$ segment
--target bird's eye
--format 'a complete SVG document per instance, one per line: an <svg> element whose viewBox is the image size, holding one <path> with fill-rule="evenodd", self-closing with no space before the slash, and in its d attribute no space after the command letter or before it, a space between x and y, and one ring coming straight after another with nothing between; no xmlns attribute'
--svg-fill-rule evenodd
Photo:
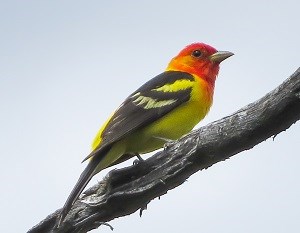
<svg viewBox="0 0 300 233"><path fill-rule="evenodd" d="M203 53L199 50L195 50L191 53L193 54L191 55L197 58L199 58L202 54Z"/></svg>

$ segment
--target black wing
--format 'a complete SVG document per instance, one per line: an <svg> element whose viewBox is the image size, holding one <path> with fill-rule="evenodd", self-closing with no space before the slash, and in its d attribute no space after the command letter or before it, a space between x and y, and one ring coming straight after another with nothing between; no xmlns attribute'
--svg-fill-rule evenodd
<svg viewBox="0 0 300 233"><path fill-rule="evenodd" d="M101 151L109 145L121 139L130 133L138 129L151 123L160 118L183 103L187 102L190 98L191 88L180 90L175 92L155 90L165 85L171 84L178 80L185 80L194 81L194 77L190 74L178 71L167 71L150 80L129 96L116 111L108 123L101 136L102 138L102 142L84 161Z"/></svg>
<svg viewBox="0 0 300 233"><path fill-rule="evenodd" d="M171 111L178 106L186 102L190 99L191 87L183 88L182 90L170 91L166 89L159 89L165 85L171 84L179 80L188 80L192 82L194 81L193 76L187 73L176 71L167 71L157 76L142 86L125 100L124 102L117 110L111 118L101 135L102 139L101 143L84 161L89 158L93 157L80 177L64 205L61 212L58 225L60 225L69 211L73 204L94 174L94 171L100 162L109 150L113 143L121 139L130 133L155 121Z"/></svg>

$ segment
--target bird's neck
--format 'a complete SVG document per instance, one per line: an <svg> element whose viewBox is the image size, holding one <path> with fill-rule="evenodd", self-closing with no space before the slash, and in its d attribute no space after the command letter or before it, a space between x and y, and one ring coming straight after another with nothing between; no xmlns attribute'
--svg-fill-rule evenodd
<svg viewBox="0 0 300 233"><path fill-rule="evenodd" d="M188 66L190 65L174 62L170 62L166 70L169 71L179 71L189 73L196 76L196 77L200 78L205 81L208 85L210 90L213 92L217 75L218 75L219 67L218 65L214 66L212 65L214 64L206 64L208 63L198 64L200 65L196 67L194 66Z"/></svg>

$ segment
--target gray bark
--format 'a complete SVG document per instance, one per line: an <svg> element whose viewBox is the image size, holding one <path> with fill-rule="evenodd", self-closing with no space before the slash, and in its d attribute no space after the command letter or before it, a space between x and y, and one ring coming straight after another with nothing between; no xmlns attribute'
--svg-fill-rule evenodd
<svg viewBox="0 0 300 233"><path fill-rule="evenodd" d="M300 118L300 67L294 74L278 87L263 97L232 114L192 132L177 141L167 144L164 149L143 162L126 168L111 171L102 181L91 188L76 202L62 225L58 229L56 225L60 209L51 214L27 232L33 233L38 232L86 232L98 227L103 223L118 217L128 215L145 207L153 199L167 193L167 191L176 187L186 181L191 175L200 170L205 169L242 151L250 149L270 137L275 136L288 128Z"/></svg>

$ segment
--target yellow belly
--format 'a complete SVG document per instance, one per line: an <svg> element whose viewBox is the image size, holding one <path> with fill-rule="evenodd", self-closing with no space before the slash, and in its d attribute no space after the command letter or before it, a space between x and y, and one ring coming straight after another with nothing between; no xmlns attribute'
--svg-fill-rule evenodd
<svg viewBox="0 0 300 233"><path fill-rule="evenodd" d="M139 130L126 139L126 152L130 152L147 153L163 147L166 141L158 138L157 137L173 140L175 140L188 133L205 117L209 110L212 103L212 99L206 87L206 83L200 79L196 80L197 84L193 89L190 100L175 109L160 119L152 123L148 126L143 129Z"/></svg>
<svg viewBox="0 0 300 233"><path fill-rule="evenodd" d="M200 120L202 120L209 110L209 106L199 106L199 102L193 101L181 106L169 113L161 119L157 121L146 127L138 132L134 133L127 139L125 143L127 146L126 151L129 152L147 153L163 147L166 141L159 138L164 138L168 140L175 140L186 134L191 131Z"/></svg>
<svg viewBox="0 0 300 233"><path fill-rule="evenodd" d="M203 119L208 112L212 103L212 97L206 89L206 83L199 83L203 80L196 80L197 84L194 87L191 94L190 100L168 113L160 119L141 129L138 129L114 144L111 149L100 163L96 172L97 172L109 166L120 158L123 154L132 153L137 153L141 154L153 151L163 147L167 140L175 140L191 131L199 121Z"/></svg>

